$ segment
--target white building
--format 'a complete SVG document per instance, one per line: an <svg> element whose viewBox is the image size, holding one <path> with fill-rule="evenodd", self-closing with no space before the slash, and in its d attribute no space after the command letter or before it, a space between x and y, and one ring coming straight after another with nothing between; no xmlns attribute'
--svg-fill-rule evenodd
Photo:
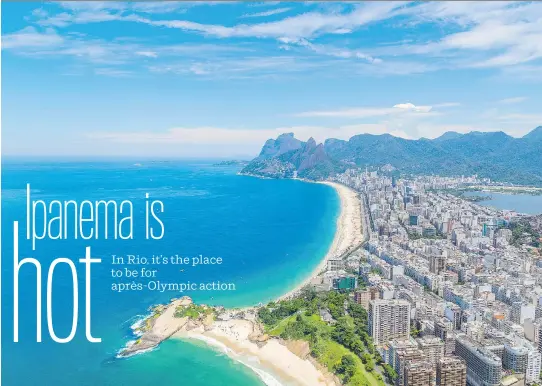
<svg viewBox="0 0 542 386"><path fill-rule="evenodd" d="M527 382L534 382L539 380L540 373L542 366L542 354L533 349L534 350L529 350L528 356L528 360L526 374L526 378Z"/></svg>
<svg viewBox="0 0 542 386"><path fill-rule="evenodd" d="M404 300L399 300L394 299L390 300L373 300L369 303L368 322L369 331L374 342L377 345L385 343L393 339L407 339L410 334L410 303Z"/></svg>

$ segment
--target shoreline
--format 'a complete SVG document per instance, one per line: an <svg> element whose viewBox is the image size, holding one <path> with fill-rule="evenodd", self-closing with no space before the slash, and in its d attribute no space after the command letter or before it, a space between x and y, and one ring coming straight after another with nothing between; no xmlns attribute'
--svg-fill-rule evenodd
<svg viewBox="0 0 542 386"><path fill-rule="evenodd" d="M127 344L125 348L118 353L117 358L125 358L152 350L166 339L196 340L204 342L210 349L224 353L231 359L249 368L268 386L336 386L340 384L333 374L312 359L308 343L301 341L284 341L266 334L257 319L257 308L242 310L231 310L202 305L195 305L188 296L170 301L168 305L155 307L152 314L141 322L133 325L134 336L139 334L140 338ZM181 311L189 308L198 309L197 316L189 316Z"/></svg>
<svg viewBox="0 0 542 386"><path fill-rule="evenodd" d="M182 329L171 337L175 339L188 340L195 340L205 343L209 348L223 353L233 360L247 367L252 371L268 386L291 386L295 385L308 386L334 386L338 385L333 375L313 362L308 356L308 350L304 353L295 353L289 348L287 343L275 338L265 338L261 331L257 337L253 330L256 322L243 319L235 319L228 321L216 321L210 326L199 326L189 330Z"/></svg>
<svg viewBox="0 0 542 386"><path fill-rule="evenodd" d="M290 385L313 386L336 386L340 384L335 376L311 357L308 343L299 341L286 341L266 335L257 321L257 306L240 309L228 309L203 306L205 308L214 309L218 316L218 321L209 316L195 320L185 317L175 317L176 311L179 307L187 307L193 302L190 298L185 297L178 299L174 299L167 305L153 307L152 313L134 328L134 335L139 336L137 340L132 342L119 352L118 357L126 357L150 350L167 338L203 341L211 349L221 351L233 360L249 368L268 386L285 386ZM336 219L336 227L333 241L325 255L308 277L284 294L276 298L277 301L290 298L298 293L303 288L311 283L320 284L330 259L335 258L343 258L360 247L364 240L362 225L361 200L359 194L350 188L338 183L329 181L313 181L301 180L305 182L325 184L335 189L340 199L340 211Z"/></svg>
<svg viewBox="0 0 542 386"><path fill-rule="evenodd" d="M304 182L324 184L334 188L339 197L340 203L340 212L336 221L336 228L334 238L326 254L317 266L307 278L286 293L276 298L276 301L287 299L297 294L301 289L317 280L326 268L329 260L335 257L340 257L347 253L352 252L360 247L364 240L361 219L361 201L358 193L346 186L332 181L310 181L302 179L297 179Z"/></svg>

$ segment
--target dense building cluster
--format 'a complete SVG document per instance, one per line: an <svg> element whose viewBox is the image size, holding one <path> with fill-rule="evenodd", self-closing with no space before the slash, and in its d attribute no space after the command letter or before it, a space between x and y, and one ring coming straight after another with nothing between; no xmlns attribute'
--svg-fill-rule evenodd
<svg viewBox="0 0 542 386"><path fill-rule="evenodd" d="M329 263L330 276L334 270L356 271L364 287L354 291L354 300L368 310L369 332L383 359L397 371L396 385L490 386L532 384L539 381L541 367L542 333L542 263L527 247L518 247L510 244L512 234L506 224L521 214L481 206L452 194L450 190L470 184L484 184L475 177L459 178L431 176L401 179L357 169L335 176L335 180L358 191L362 197L364 221L368 232L364 249L346 262L346 266L336 261Z"/></svg>

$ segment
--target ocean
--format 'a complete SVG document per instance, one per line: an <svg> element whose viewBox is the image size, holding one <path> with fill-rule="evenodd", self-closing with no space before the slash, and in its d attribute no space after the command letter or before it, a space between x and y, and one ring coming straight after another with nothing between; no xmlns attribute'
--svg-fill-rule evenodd
<svg viewBox="0 0 542 386"><path fill-rule="evenodd" d="M487 196L492 198L490 199L477 202L477 204L503 210L513 210L519 213L523 213L533 215L542 214L542 195L516 194L506 194L481 191L482 192L466 192L465 196Z"/></svg>
<svg viewBox="0 0 542 386"><path fill-rule="evenodd" d="M115 355L133 337L131 326L147 314L150 305L168 302L171 298L189 294L197 302L230 307L240 307L265 303L292 289L312 272L326 253L333 240L340 203L336 192L329 186L290 180L269 180L237 175L238 166L213 166L213 162L191 161L101 160L86 161L5 159L2 169L2 384L7 386L150 385L262 385L263 381L250 369L200 342L166 341L154 351L119 360ZM101 337L102 343L89 343L85 337L84 299L85 295L83 264L77 264L80 315L74 340L65 344L52 342L47 328L45 290L42 295L43 309L42 321L43 343L36 343L36 272L30 265L20 271L19 320L19 343L13 343L13 221L19 221L19 258L34 257L43 265L42 282L45 287L50 262L60 256L75 260L84 257L85 247L90 246L92 258L102 258L102 264L92 264L91 328L93 337ZM134 240L73 240L37 240L35 252L26 238L26 183L31 183L32 200L54 200L132 200L134 210ZM222 257L222 265L195 266L160 266L156 275L159 282L212 282L233 283L236 290L179 292L173 291L112 291L112 283L148 280L139 278L112 278L111 256L128 254L144 256L165 255ZM58 337L67 337L71 329L73 301L71 274L65 263L56 267L52 284L52 309L54 332ZM159 240L145 240L144 214L146 192L152 200L162 200L165 211L159 216L164 224L164 237Z"/></svg>

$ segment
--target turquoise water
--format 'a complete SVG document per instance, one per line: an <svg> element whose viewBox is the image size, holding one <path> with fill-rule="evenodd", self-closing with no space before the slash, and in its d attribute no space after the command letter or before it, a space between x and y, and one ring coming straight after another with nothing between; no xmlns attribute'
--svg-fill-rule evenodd
<svg viewBox="0 0 542 386"><path fill-rule="evenodd" d="M193 256L221 256L224 262L221 266L186 268L184 273L176 267L161 267L157 275L162 282L194 281L219 281L236 283L236 291L183 293L201 302L237 307L266 302L286 292L311 273L326 252L333 239L339 202L336 192L329 186L290 180L266 180L236 175L236 167L215 167L210 163L124 161L62 162L24 162L10 160L3 162L2 175L2 384L22 386L127 385L262 385L257 376L244 366L202 345L177 341L164 343L157 350L127 359L115 359L116 352L132 338L130 326L147 313L148 306L182 295L177 292L131 291L116 293L111 291L111 255L132 253L148 256L154 254ZM13 343L13 236L12 223L15 219L20 222L19 258L34 257L41 261L45 272L53 259L60 257L82 258L87 245L92 247L92 257L101 257L103 262L92 266L92 333L102 338L102 343L87 343L84 331L84 292L82 264L77 264L80 279L79 294L81 311L76 338L68 344L53 343L49 337L44 313L42 320L44 342L35 343L35 270L23 267L20 274L20 343ZM53 200L72 200L129 199L134 203L134 240L38 240L36 251L32 251L29 242L24 239L26 222L25 189L27 182L31 183L32 199ZM53 309L55 333L63 338L70 333L72 307L71 277L65 265L58 265L53 283ZM160 240L145 241L143 228L145 193L164 202L165 237Z"/></svg>
<svg viewBox="0 0 542 386"><path fill-rule="evenodd" d="M503 210L513 210L519 213L534 214L542 214L542 195L514 194L507 194L487 192L467 192L464 194L472 196L475 195L490 196L492 199L476 202L478 204Z"/></svg>

